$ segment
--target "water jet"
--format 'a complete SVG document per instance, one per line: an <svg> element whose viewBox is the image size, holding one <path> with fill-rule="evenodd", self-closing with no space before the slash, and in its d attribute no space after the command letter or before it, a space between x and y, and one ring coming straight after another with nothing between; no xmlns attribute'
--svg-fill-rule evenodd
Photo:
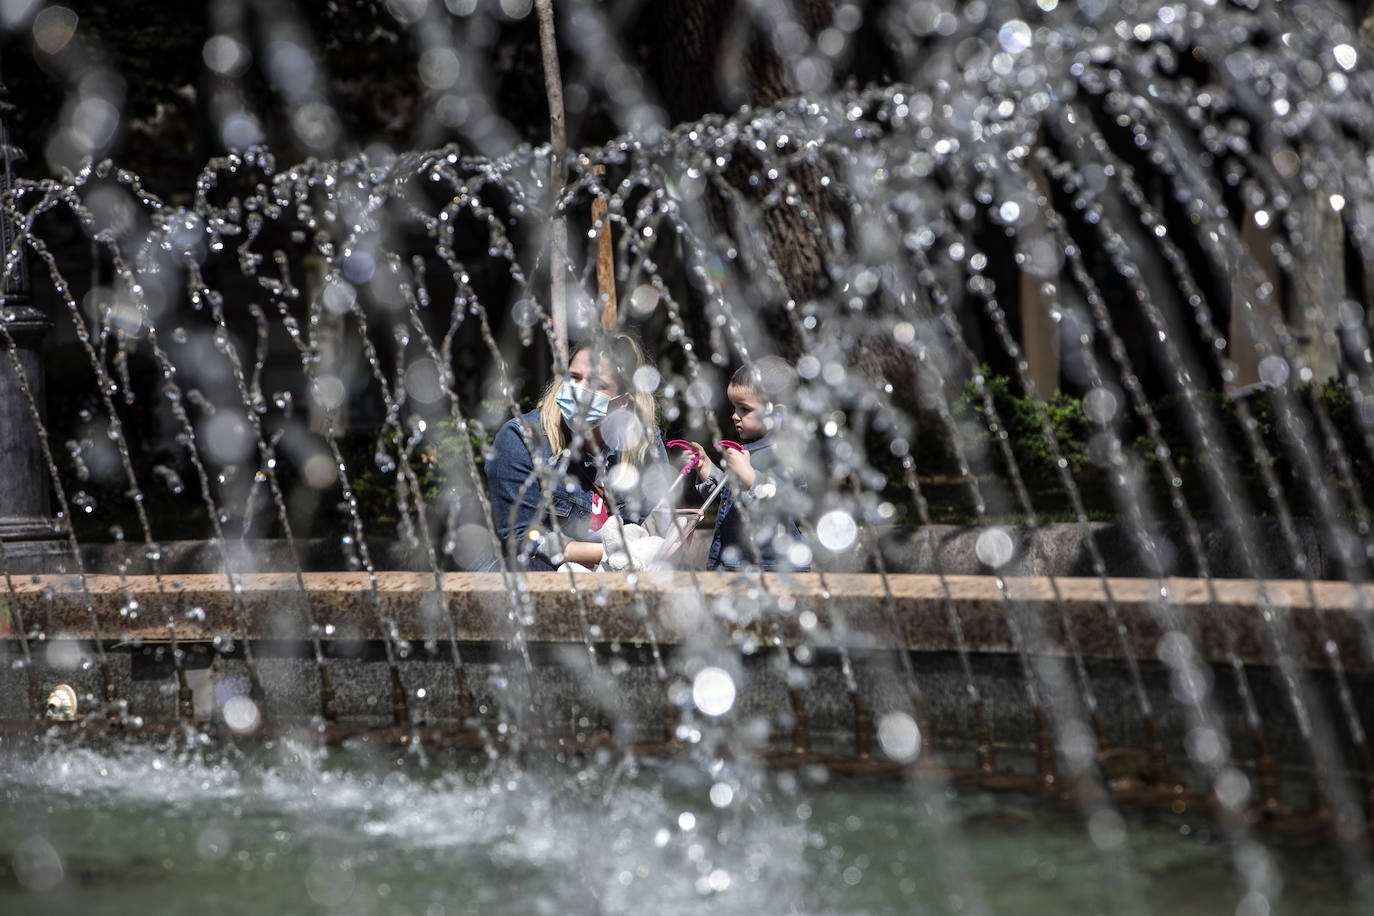
<svg viewBox="0 0 1374 916"><path fill-rule="evenodd" d="M419 910L1020 911L1187 909L1363 911L1374 899L1370 851L1370 472L1374 462L1368 347L1371 71L1348 10L1325 4L1150 2L1129 10L1042 3L835 5L819 28L779 4L743 4L738 15L790 91L673 125L635 70L601 4L558 3L576 99L608 111L616 136L575 149L513 143L480 78L519 4L388 3L394 33L420 48L416 72L450 134L415 149L346 143L309 30L258 11L263 40L227 16L203 49L216 89L206 117L222 150L173 198L115 162L100 119L122 105L100 80L69 80L70 105L43 154L55 177L17 179L4 195L6 399L40 483L12 478L60 550L1 526L0 743L8 806L0 900L95 910L103 885L122 879L120 902L219 900L252 869L294 907ZM809 572L724 572L530 573L504 558L483 480L494 430L529 407L559 356L561 321L574 331L631 327L653 346L640 389L658 400L664 437L724 439L722 392L736 364L775 351L795 364L800 383L778 440L806 479ZM254 57L280 100L291 164L260 143L272 120L244 108ZM11 280L27 273L34 312L50 325L46 367L26 358ZM54 5L4 22L49 57L71 18ZM881 38L889 77L854 90L840 78L870 30ZM124 859L90 845L102 819L138 827ZM735 38L721 44L721 73L745 66Z"/></svg>

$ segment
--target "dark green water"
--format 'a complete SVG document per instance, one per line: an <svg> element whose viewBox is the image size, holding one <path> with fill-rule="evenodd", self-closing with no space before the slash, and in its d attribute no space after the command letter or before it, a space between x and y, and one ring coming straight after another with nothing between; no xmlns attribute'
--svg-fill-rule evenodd
<svg viewBox="0 0 1374 916"><path fill-rule="evenodd" d="M1320 842L1251 833L1254 845L1238 854L1202 821L1110 809L1091 820L1077 808L1022 797L740 768L709 761L635 764L613 757L583 765L493 763L395 750L321 750L301 746L197 747L180 744L45 747L14 741L0 747L0 913L412 913L416 914L709 913L973 913L1350 914L1339 854ZM1267 893L1246 898L1237 867L1257 869Z"/></svg>

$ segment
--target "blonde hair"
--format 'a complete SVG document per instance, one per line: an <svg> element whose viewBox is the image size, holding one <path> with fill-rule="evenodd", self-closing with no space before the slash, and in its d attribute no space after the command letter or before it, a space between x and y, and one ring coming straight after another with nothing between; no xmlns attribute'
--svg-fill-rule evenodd
<svg viewBox="0 0 1374 916"><path fill-rule="evenodd" d="M642 348L630 334L618 334L575 345L571 355L587 350L594 369L604 360L608 361L620 395L630 393L635 413L643 427L644 435L622 453L622 459L636 465L642 464L650 447L652 435L656 427L656 404L652 393L637 391L634 382L634 375L645 363ZM555 376L547 386L539 402L540 425L555 459L566 448L565 427L557 401L565 377Z"/></svg>

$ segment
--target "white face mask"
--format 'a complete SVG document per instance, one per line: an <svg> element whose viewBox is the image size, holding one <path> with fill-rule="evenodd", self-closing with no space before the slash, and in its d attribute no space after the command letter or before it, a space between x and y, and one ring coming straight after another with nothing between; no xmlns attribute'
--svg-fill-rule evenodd
<svg viewBox="0 0 1374 916"><path fill-rule="evenodd" d="M564 421L571 425L579 414L590 425L597 426L605 417L612 398L602 392L568 382L564 382L557 397L557 403Z"/></svg>

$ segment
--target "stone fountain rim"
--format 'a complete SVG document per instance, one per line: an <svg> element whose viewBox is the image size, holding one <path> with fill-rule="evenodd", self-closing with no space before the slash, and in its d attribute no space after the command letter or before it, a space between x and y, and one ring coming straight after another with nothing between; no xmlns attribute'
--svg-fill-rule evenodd
<svg viewBox="0 0 1374 916"><path fill-rule="evenodd" d="M860 651L904 648L917 652L959 651L950 624L951 608L957 608L963 648L972 653L1016 653L1019 644L1008 617L1025 633L1049 635L1026 646L1039 655L1069 655L1059 636L1068 624L1084 658L1122 658L1127 646L1135 658L1159 658L1161 638L1169 627L1182 627L1201 656L1212 663L1229 662L1228 644L1246 665L1274 665L1280 645L1308 669L1331 668L1328 642L1351 650L1341 663L1348 672L1374 672L1368 657L1374 625L1374 586L1337 581L1027 577L858 573L806 574L676 572L578 574L542 574L381 572L259 573L228 578L222 574L173 574L158 576L87 575L16 576L7 597L13 613L0 616L0 638L19 639L13 622L20 619L32 638L92 640L137 645L170 641L203 642L222 637L304 641L313 633L323 640L382 640L387 629L403 640L452 639L465 643L507 643L515 636L513 591L526 597L524 637L528 642L696 645L753 637L774 644Z"/></svg>

